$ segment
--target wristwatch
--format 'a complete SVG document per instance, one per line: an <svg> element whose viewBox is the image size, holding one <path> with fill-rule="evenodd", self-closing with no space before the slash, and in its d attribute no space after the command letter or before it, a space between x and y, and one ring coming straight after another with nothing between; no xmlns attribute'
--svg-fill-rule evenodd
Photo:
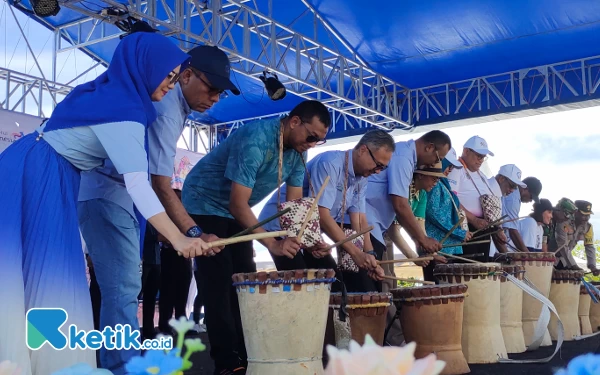
<svg viewBox="0 0 600 375"><path fill-rule="evenodd" d="M200 238L203 233L199 226L193 226L186 232L186 236L189 237L198 238L199 236Z"/></svg>
<svg viewBox="0 0 600 375"><path fill-rule="evenodd" d="M371 251L365 251L365 253L369 254L375 257L376 260L378 258L376 252L373 250L369 250Z"/></svg>

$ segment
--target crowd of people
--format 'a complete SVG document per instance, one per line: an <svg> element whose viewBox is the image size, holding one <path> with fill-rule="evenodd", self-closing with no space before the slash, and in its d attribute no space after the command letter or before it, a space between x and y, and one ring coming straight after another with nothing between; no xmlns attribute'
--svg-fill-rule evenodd
<svg viewBox="0 0 600 375"><path fill-rule="evenodd" d="M153 335L154 300L160 290L160 331L168 331L165 322L173 315L186 314L181 307L195 269L200 305L204 305L205 321L216 375L245 374L247 358L237 296L232 284L232 274L256 272L252 241L211 248L210 241L231 237L279 211L284 203L301 205L322 190L318 203L319 225L309 227L302 240L293 235L259 240L269 251L278 270L329 268L337 271L333 291L344 286L348 292L382 291L396 286L381 282L386 274L393 274L393 267L382 268L377 261L393 258L393 243L410 259L430 253L435 260L419 262L428 281L437 262L448 262L443 253L487 261L509 251L558 251L560 268L578 269L570 252L580 238L585 241L588 267L597 275L589 202L562 200L555 206L540 197L542 185L535 177L524 178L516 165L503 165L496 176L488 178L479 171L486 158L493 155L484 139L475 135L465 143L459 158L448 135L437 129L407 142L396 142L385 130L369 130L351 150L325 152L307 162L307 150L324 143L332 121L325 105L313 100L301 101L287 116L256 121L237 130L198 162L188 174L181 193L170 188L177 141L191 111L204 112L218 102L224 92L241 93L231 81L229 59L218 47L200 46L184 53L165 36L144 31L123 37L106 72L93 81L74 88L36 132L20 139L0 155L0 180L17 182L0 186L0 239L0 283L11 287L0 289L0 359L10 359L24 368L24 375L45 375L78 362L100 366L121 375L128 360L139 354L136 349L100 350L98 360L90 350L57 351L48 346L29 352L24 332L26 312L31 308L58 307L68 310L68 323L86 331L94 328L91 297L86 281L80 231L85 241L96 282L94 304L99 304L96 326L99 330L125 323L138 330L138 297L144 280L144 304L152 308L144 317L145 335ZM356 241L346 242L337 249L337 260L322 240L307 246L303 239L324 234L336 242L372 226L372 230ZM276 231L291 223L274 220L251 231L255 234ZM534 200L534 210L530 217L519 219L520 204ZM250 208L272 194L258 218ZM399 233L402 227L417 247L414 253ZM503 225L489 219L501 213ZM142 251L143 277L138 273ZM291 217L292 225L305 218Z"/></svg>

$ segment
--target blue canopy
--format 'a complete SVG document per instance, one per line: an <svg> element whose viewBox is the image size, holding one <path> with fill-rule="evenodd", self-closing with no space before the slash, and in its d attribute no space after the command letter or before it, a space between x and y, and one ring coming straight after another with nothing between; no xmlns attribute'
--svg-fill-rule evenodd
<svg viewBox="0 0 600 375"><path fill-rule="evenodd" d="M598 95L600 43L600 2L589 0L454 0L389 1L323 0L289 0L273 2L271 18L300 34L308 36L318 35L317 42L327 48L337 48L341 42L332 40L332 35L337 35L349 48L339 50L340 55L354 61L362 61L365 66L411 90L406 102L399 112L398 119L412 127L566 104L594 105ZM240 73L238 68L233 79L244 95L236 96L231 95L205 114L194 114L193 118L206 124L217 124L287 112L303 98L290 94L282 101L271 101L259 80ZM83 20L109 6L128 3L123 0L85 0L63 8L56 16L47 18L32 17L52 29ZM107 39L84 47L90 55L108 62L119 39L95 35ZM335 119L338 123L330 137L344 137L365 132L364 127L341 125L342 119ZM239 49L247 40L243 32L238 30L223 38L222 45L230 50L235 43ZM92 31L92 22L83 22L78 29L63 28L73 39ZM315 83L310 62L302 60L297 69L308 77L307 82ZM205 26L198 19L191 22L191 32L200 33ZM255 0L255 4L267 14L267 0ZM316 22L312 12L306 12L308 4L324 22ZM165 11L157 9L156 18L169 19ZM335 74L331 82L333 91L340 84ZM284 59L288 64L299 63L292 56ZM251 2L233 1L238 6L250 6ZM29 0L23 0L19 5L30 9ZM221 11L226 12L228 1L222 0ZM173 7L175 0L163 0ZM187 40L180 34L176 39ZM357 92L348 92L350 98ZM120 32L115 26L112 33ZM205 4L210 9L212 1Z"/></svg>

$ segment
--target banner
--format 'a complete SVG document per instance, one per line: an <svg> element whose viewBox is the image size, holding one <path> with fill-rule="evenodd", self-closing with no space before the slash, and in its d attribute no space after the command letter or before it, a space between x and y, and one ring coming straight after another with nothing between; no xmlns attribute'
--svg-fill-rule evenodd
<svg viewBox="0 0 600 375"><path fill-rule="evenodd" d="M204 154L194 152L183 149L177 148L176 155L174 163L174 172L172 177L171 186L174 189L182 190L184 181L186 177L191 170L194 166L204 155Z"/></svg>
<svg viewBox="0 0 600 375"><path fill-rule="evenodd" d="M0 110L0 153L4 151L11 144L25 135L33 132L36 128L40 126L43 120L41 118L24 114L6 110Z"/></svg>

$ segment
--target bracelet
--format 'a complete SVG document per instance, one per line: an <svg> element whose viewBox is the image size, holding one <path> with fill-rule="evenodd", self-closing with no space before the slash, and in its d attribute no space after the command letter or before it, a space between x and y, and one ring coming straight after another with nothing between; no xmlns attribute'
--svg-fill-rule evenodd
<svg viewBox="0 0 600 375"><path fill-rule="evenodd" d="M203 232L198 225L192 227L186 232L186 236L195 238L200 237L203 233Z"/></svg>
<svg viewBox="0 0 600 375"><path fill-rule="evenodd" d="M365 251L365 253L369 254L375 257L375 259L379 260L378 259L376 252L373 250L369 250L371 251Z"/></svg>

